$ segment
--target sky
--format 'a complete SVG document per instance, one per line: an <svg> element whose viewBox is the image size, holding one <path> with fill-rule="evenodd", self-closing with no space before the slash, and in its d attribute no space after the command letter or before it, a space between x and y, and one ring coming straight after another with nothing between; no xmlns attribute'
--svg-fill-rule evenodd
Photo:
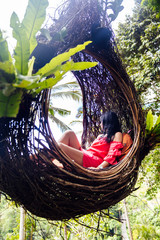
<svg viewBox="0 0 160 240"><path fill-rule="evenodd" d="M123 7L124 5L124 8L119 14L116 20L114 21L113 22L112 27L113 29L117 29L119 21L120 23L121 21L121 23L125 21L126 14L127 15L132 15L132 11L134 6L135 5L134 0L123 0L122 5Z"/></svg>
<svg viewBox="0 0 160 240"><path fill-rule="evenodd" d="M15 45L16 42L10 37L12 35L12 31L10 27L10 18L13 12L14 11L15 11L21 21L22 21L28 2L28 0L0 0L0 29L6 31L6 35L8 38L9 45L9 49L13 49ZM123 0L122 6L123 4L124 8L119 14L116 20L116 21L113 22L112 26L113 30L117 28L118 26L118 22L124 22L126 14L127 15L128 15L132 14L132 10L134 6L134 0ZM49 5L48 12L52 10L53 12L53 8L56 8L58 4L59 4L61 0L49 0ZM72 108L67 110L73 110L72 115L76 116L76 109L81 105L76 104L73 108L72 104L67 104L68 106L72 106ZM70 121L71 117L66 118L65 116L65 121L67 125ZM61 134L57 132L58 137ZM74 131L74 127L72 127L73 129ZM60 106L63 107L65 106Z"/></svg>
<svg viewBox="0 0 160 240"><path fill-rule="evenodd" d="M28 1L29 0L0 0L0 28L3 29L7 29L9 28L10 20L10 16L14 10L22 21ZM120 13L114 25L117 25L117 22L120 21L120 22L124 21L126 13L127 14L131 14L133 6L134 6L134 0L123 0L122 6L123 4L124 8ZM61 0L49 0L49 8L53 7L57 7L55 6L58 5Z"/></svg>
<svg viewBox="0 0 160 240"><path fill-rule="evenodd" d="M28 0L0 0L0 29L6 31L6 36L8 37L9 47L11 49L13 49L15 44L15 41L12 39L11 34L12 36L12 31L10 27L10 18L13 12L14 11L15 11L21 21L23 18L28 2ZM114 29L116 29L118 26L118 22L123 22L125 19L126 14L131 15L134 4L134 0L123 0L122 6L123 4L124 8L119 14L116 20L113 22L112 27ZM49 0L49 3L48 12L52 10L58 6L61 1L62 0Z"/></svg>

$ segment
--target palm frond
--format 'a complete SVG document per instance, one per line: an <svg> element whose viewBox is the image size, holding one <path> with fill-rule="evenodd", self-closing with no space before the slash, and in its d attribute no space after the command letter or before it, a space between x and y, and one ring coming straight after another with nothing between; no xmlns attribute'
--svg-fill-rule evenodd
<svg viewBox="0 0 160 240"><path fill-rule="evenodd" d="M73 81L71 82L64 83L60 84L62 83L57 84L52 87L52 92L56 92L55 91L63 89L63 90L66 89L75 89L76 87L76 91L78 88L80 91L80 87L76 81Z"/></svg>
<svg viewBox="0 0 160 240"><path fill-rule="evenodd" d="M78 111L76 115L76 118L79 118L83 116L83 107L81 107L83 106L79 107L77 111Z"/></svg>
<svg viewBox="0 0 160 240"><path fill-rule="evenodd" d="M57 123L56 124L61 130L63 132L70 129L69 126L68 126L63 122L59 119L54 116L53 117L50 113L49 116L53 122Z"/></svg>
<svg viewBox="0 0 160 240"><path fill-rule="evenodd" d="M70 99L78 102L81 100L82 96L80 89L80 87L76 81L72 81L68 82L61 81L61 83L59 83L53 86L51 93L51 102L53 103L55 98L61 101L63 99ZM49 116L57 125L60 129L62 126L62 131L69 129L69 127L64 123L62 121L55 117L56 114L58 114L61 116L66 116L71 114L71 111L61 108L57 107L54 107L54 105L55 104L51 104L49 110ZM69 105L70 105L70 102L69 101L65 102ZM65 122L65 119L64 120Z"/></svg>
<svg viewBox="0 0 160 240"><path fill-rule="evenodd" d="M54 98L68 98L72 99L76 101L80 101L82 97L81 93L80 92L75 90L76 91L70 90L72 91L64 91L52 93L51 97L52 96Z"/></svg>
<svg viewBox="0 0 160 240"><path fill-rule="evenodd" d="M54 116L55 116L55 113L57 113L61 116L66 116L71 114L71 112L72 111L61 108L55 107L51 105L50 104L49 111L49 115Z"/></svg>
<svg viewBox="0 0 160 240"><path fill-rule="evenodd" d="M65 94L65 92L69 93L68 92L78 93L78 95L82 96L81 89L80 90L79 86L75 85L69 86L63 85L65 86L60 85L62 86L58 86L51 90L51 96L54 97L58 94L62 92L63 93Z"/></svg>
<svg viewBox="0 0 160 240"><path fill-rule="evenodd" d="M82 125L83 124L83 120L74 120L70 122L69 125L81 124Z"/></svg>

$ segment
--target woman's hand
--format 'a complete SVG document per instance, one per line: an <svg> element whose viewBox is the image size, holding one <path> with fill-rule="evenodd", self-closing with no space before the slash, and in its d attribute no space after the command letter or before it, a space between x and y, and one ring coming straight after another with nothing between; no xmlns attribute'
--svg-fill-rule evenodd
<svg viewBox="0 0 160 240"><path fill-rule="evenodd" d="M93 167L88 167L88 169L93 170L97 169L99 168Z"/></svg>
<svg viewBox="0 0 160 240"><path fill-rule="evenodd" d="M102 170L104 168L108 167L110 165L107 161L103 161L98 167L88 167L88 169L95 170L95 169L98 170Z"/></svg>

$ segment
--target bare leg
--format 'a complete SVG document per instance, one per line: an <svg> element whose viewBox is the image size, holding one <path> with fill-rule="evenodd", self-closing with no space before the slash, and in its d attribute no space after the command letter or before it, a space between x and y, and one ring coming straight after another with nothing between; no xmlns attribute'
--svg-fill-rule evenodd
<svg viewBox="0 0 160 240"><path fill-rule="evenodd" d="M83 162L83 152L80 150L81 146L76 135L73 131L69 130L65 132L59 140L58 143L59 146L69 157L80 165L82 166ZM54 159L53 162L53 163L59 167L61 167L63 166L59 161Z"/></svg>
<svg viewBox="0 0 160 240"><path fill-rule="evenodd" d="M76 135L73 131L69 130L62 135L62 136L58 142L58 144L63 151L73 160L82 166L83 162L83 152L80 150L81 146ZM56 159L52 159L52 162L56 165L61 168L63 168L63 164L61 163ZM30 155L30 159L33 160L37 159L39 158L35 155Z"/></svg>
<svg viewBox="0 0 160 240"><path fill-rule="evenodd" d="M80 150L81 146L76 135L73 131L69 130L65 132L62 136L58 142L58 143L62 143L73 148Z"/></svg>
<svg viewBox="0 0 160 240"><path fill-rule="evenodd" d="M80 165L82 166L83 164L83 153L82 151L69 146L62 143L59 143L60 148L66 153L69 157Z"/></svg>

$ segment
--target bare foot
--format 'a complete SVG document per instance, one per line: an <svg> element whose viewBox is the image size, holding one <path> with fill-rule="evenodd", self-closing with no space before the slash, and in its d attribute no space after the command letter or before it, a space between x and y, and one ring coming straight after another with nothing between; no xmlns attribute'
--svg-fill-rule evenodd
<svg viewBox="0 0 160 240"><path fill-rule="evenodd" d="M57 167L62 168L63 168L63 164L58 161L57 159L53 159L52 161L54 165L55 164Z"/></svg>

